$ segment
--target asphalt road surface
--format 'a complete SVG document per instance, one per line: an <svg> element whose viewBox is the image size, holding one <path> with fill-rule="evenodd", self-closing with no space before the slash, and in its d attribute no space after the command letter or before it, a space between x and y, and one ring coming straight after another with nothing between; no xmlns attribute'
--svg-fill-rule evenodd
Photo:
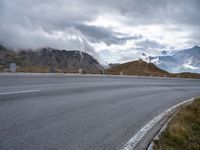
<svg viewBox="0 0 200 150"><path fill-rule="evenodd" d="M40 74L34 75L29 74L27 75L1 75L0 76L0 150L114 150L118 150L146 124L159 114L168 108L182 101L196 96L200 96L200 80L173 79L163 78L133 77L92 76L60 75L44 75Z"/></svg>

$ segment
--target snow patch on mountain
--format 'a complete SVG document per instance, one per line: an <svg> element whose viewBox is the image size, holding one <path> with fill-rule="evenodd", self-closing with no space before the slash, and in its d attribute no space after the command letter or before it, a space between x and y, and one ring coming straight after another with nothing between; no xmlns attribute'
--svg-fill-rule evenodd
<svg viewBox="0 0 200 150"><path fill-rule="evenodd" d="M162 52L160 56L149 56L145 55L145 58L142 60L148 60L153 63L155 64L162 69L163 69L169 72L174 73L185 72L189 72L200 73L200 48L199 46L195 46L195 47L184 50L178 51L170 54L165 51Z"/></svg>

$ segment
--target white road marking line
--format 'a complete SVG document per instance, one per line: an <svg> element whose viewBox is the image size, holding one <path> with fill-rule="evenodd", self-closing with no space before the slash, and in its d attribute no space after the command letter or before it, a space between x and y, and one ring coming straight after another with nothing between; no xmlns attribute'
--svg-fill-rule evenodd
<svg viewBox="0 0 200 150"><path fill-rule="evenodd" d="M0 95L5 95L14 94L27 93L38 92L42 90L28 90L26 91L18 91L8 92L0 93Z"/></svg>
<svg viewBox="0 0 200 150"><path fill-rule="evenodd" d="M154 126L167 114L171 112L177 108L182 105L193 101L194 99L195 98L191 98L191 99L184 101L173 106L169 108L168 109L157 116L147 124L138 131L125 145L121 150L134 150L135 147L139 142L147 133L150 129Z"/></svg>

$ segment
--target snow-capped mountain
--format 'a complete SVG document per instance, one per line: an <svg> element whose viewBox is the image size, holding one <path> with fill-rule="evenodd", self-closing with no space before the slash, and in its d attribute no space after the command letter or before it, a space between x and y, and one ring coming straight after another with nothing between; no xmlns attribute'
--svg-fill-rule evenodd
<svg viewBox="0 0 200 150"><path fill-rule="evenodd" d="M179 51L171 55L167 55L152 57L147 57L152 61L150 62L154 63L161 68L168 71L173 73L184 72L191 72L200 73L200 47L198 46L196 46L192 48Z"/></svg>

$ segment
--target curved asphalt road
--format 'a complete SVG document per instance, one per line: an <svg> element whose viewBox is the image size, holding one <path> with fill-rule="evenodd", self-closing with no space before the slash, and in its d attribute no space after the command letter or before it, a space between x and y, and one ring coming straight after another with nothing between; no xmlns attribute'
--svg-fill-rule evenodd
<svg viewBox="0 0 200 150"><path fill-rule="evenodd" d="M33 75L29 74L15 75L1 75L0 76L0 149L3 150L108 150L119 149L142 127L157 115L173 105L186 99L200 95L200 80L188 80L180 79L133 77L90 76L56 75L45 75L39 74Z"/></svg>

